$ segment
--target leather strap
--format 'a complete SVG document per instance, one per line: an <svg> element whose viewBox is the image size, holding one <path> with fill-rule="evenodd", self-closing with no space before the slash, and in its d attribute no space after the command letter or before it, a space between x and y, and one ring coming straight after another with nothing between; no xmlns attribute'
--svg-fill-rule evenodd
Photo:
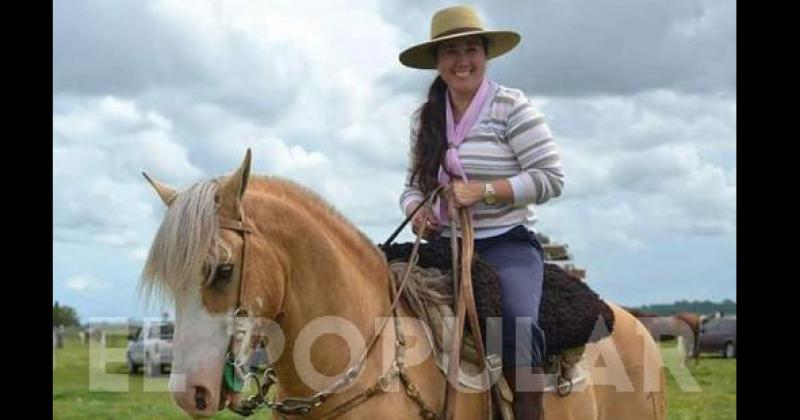
<svg viewBox="0 0 800 420"><path fill-rule="evenodd" d="M469 317L470 326L475 342L478 358L480 362L481 372L486 372L486 362L482 336L479 326L472 285L471 272L474 249L474 234L469 209L461 207L459 211L459 218L462 234L461 268L459 272L457 262L457 238L455 224L451 224L452 233L451 238L451 248L453 252L453 268L454 278L460 271L460 282L456 283L454 289L457 293L456 302L456 323L451 341L449 364L447 374L447 389L445 399L445 420L457 419L456 402L458 378L465 317ZM484 390L482 396L483 418L491 419L491 405L490 384L483 383ZM450 220L456 221L454 206L450 202Z"/></svg>

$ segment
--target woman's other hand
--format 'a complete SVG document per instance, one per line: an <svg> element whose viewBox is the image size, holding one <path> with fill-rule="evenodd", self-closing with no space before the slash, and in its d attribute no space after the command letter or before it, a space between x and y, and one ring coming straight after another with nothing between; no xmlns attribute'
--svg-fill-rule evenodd
<svg viewBox="0 0 800 420"><path fill-rule="evenodd" d="M412 231L416 234L421 231L424 239L429 239L437 235L441 228L438 220L429 204L426 204L417 212L412 220ZM409 205L409 212L413 210L420 203L416 202Z"/></svg>

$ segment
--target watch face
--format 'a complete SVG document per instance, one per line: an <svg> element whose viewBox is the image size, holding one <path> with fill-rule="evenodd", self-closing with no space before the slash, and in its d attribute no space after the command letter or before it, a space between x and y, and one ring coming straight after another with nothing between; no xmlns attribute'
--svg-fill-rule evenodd
<svg viewBox="0 0 800 420"><path fill-rule="evenodd" d="M495 202L494 190L492 186L492 185L487 183L485 186L484 195L484 200L486 204L494 204Z"/></svg>

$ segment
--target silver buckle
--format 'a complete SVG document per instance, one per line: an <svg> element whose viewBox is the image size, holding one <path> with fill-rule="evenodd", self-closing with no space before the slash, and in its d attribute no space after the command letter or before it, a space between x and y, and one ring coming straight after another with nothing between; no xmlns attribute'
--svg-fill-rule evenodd
<svg viewBox="0 0 800 420"><path fill-rule="evenodd" d="M489 375L491 384L496 384L502 374L502 359L498 354L491 353L486 356L486 365L488 368Z"/></svg>

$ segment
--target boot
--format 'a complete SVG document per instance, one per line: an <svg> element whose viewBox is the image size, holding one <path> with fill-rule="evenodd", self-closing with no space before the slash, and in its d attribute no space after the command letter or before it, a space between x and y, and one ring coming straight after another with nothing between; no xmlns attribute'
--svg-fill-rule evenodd
<svg viewBox="0 0 800 420"><path fill-rule="evenodd" d="M544 370L541 368L506 368L502 371L514 395L513 406L514 416L515 420L544 420L543 406ZM517 370L519 370L520 378L528 382L532 379L535 382L524 384L527 386L519 386L523 389L517 389ZM539 375L531 378L531 374Z"/></svg>

